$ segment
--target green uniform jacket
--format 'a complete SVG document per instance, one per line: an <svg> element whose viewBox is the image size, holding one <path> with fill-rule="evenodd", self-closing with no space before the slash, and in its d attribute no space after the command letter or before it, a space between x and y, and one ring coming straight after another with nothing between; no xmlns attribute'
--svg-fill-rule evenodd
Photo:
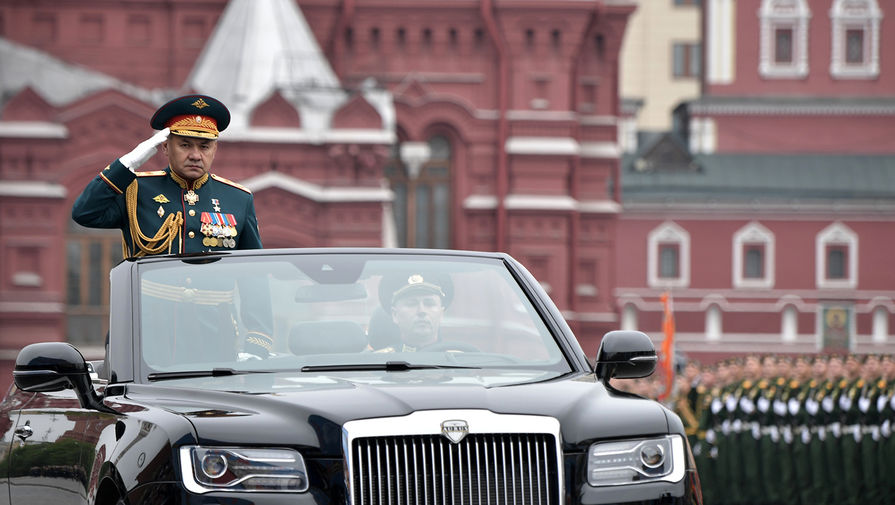
<svg viewBox="0 0 895 505"><path fill-rule="evenodd" d="M236 183L215 175L207 174L191 183L179 177L168 168L162 171L133 173L117 159L89 183L75 202L72 211L74 221L85 227L122 229L125 257L152 254L189 253L234 249L258 249L262 245L251 191Z"/></svg>

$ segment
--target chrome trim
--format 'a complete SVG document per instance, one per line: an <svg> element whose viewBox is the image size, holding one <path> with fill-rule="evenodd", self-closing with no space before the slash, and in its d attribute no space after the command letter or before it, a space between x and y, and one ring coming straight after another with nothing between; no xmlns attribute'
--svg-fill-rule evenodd
<svg viewBox="0 0 895 505"><path fill-rule="evenodd" d="M191 450L200 447L211 447L209 446L183 446L179 448L180 467L181 479L185 489L196 494L203 494L216 491L221 492L256 493L260 492L271 493L303 493L307 491L309 487L309 477L305 475L305 485L303 489L291 489L285 490L273 489L261 491L255 490L240 490L227 487L208 487L204 486L197 481L193 474L193 470ZM259 477L272 478L294 478L290 476L283 476L254 474L250 474L239 479L233 483L235 485L251 478ZM215 447L216 449L229 450L239 450L239 447ZM299 457L304 458L301 454L295 451Z"/></svg>
<svg viewBox="0 0 895 505"><path fill-rule="evenodd" d="M547 488L543 490L549 498L547 504L559 504L563 502L564 491L563 460L559 420L551 417L529 415L499 414L485 410L432 410L415 412L405 416L347 421L343 427L343 451L346 462L346 483L350 505L356 505L355 473L359 468L355 463L354 445L356 440L364 438L424 436L446 438L442 432L442 422L450 420L464 419L468 425L467 445L448 444L447 455L442 444L437 448L431 439L420 443L428 447L429 458L422 457L422 473L426 475L439 468L448 468L453 473L453 465L447 466L447 462L457 461L457 475L451 475L454 482L459 482L456 492L452 487L450 497L446 491L446 476L442 473L440 503L470 503L475 496L472 483L477 482L480 490L484 479L486 489L491 489L491 463L500 460L503 467L503 482L512 477L513 498L509 496L510 486L504 486L503 493L495 495L496 502L492 501L490 493L486 493L488 500L481 505L520 505L516 497L516 479L527 477L513 468L507 476L507 464L515 464L515 450L531 452L532 442L519 440L508 450L506 440L491 439L491 452L486 441L471 438L475 435L547 435L553 438L552 448L546 439L534 445L535 460L539 462L551 453L555 454L557 483L557 488L553 489L549 482L545 482ZM416 503L410 503L410 496L400 505L419 505L421 494L425 503L430 503L430 485L424 478L421 490L416 480ZM539 501L529 494L521 498L523 502L541 505L540 492L541 465L537 465ZM476 458L483 452L485 456L480 459L486 472L483 480L480 471L472 468L473 450ZM413 444L414 462L413 471L417 475L417 444ZM386 502L380 493L376 498L381 503L399 503L390 496ZM369 484L364 494L371 496L374 491L372 480L368 476ZM373 463L369 448L366 452L366 467L370 468ZM410 488L409 478L405 478L402 485ZM387 479L391 480L391 468L386 468ZM380 457L378 443L376 461L381 461ZM359 481L363 482L363 474L358 474ZM381 493L382 481L376 486ZM529 467L529 481L532 474Z"/></svg>

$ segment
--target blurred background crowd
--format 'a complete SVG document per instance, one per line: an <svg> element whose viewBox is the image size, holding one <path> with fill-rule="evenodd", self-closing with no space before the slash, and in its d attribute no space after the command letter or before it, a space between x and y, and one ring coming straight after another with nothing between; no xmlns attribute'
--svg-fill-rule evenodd
<svg viewBox="0 0 895 505"><path fill-rule="evenodd" d="M790 356L752 355L704 365L692 360L679 367L669 394L665 396L666 382L659 373L650 378L612 383L618 388L644 396L660 399L678 414L684 422L700 474L706 504L818 505L827 504L871 504L892 503L895 498L895 481L887 474L895 465L895 439L892 435L892 422L895 417L895 362L892 355L831 354Z"/></svg>

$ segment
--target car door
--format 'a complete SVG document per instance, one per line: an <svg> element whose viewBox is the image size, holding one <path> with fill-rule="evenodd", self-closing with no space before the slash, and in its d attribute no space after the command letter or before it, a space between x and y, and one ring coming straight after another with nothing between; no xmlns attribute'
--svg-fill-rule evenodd
<svg viewBox="0 0 895 505"><path fill-rule="evenodd" d="M92 451L89 432L86 427L95 412L82 408L73 390L65 390L58 392L34 394L20 409L9 452L9 496L12 504L46 503L55 505L86 504L86 484L89 474L84 463L84 453Z"/></svg>
<svg viewBox="0 0 895 505"><path fill-rule="evenodd" d="M9 486L10 454L16 435L17 423L21 407L29 402L35 394L20 390L12 385L0 404L0 441L0 505L8 505L10 498Z"/></svg>

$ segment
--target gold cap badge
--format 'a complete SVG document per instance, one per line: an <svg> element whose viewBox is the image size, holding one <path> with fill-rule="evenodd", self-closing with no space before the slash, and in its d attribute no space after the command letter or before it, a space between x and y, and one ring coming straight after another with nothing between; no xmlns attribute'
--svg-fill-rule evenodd
<svg viewBox="0 0 895 505"><path fill-rule="evenodd" d="M192 103L191 105L195 106L196 108L200 109L210 106L201 98L199 98L199 99Z"/></svg>

